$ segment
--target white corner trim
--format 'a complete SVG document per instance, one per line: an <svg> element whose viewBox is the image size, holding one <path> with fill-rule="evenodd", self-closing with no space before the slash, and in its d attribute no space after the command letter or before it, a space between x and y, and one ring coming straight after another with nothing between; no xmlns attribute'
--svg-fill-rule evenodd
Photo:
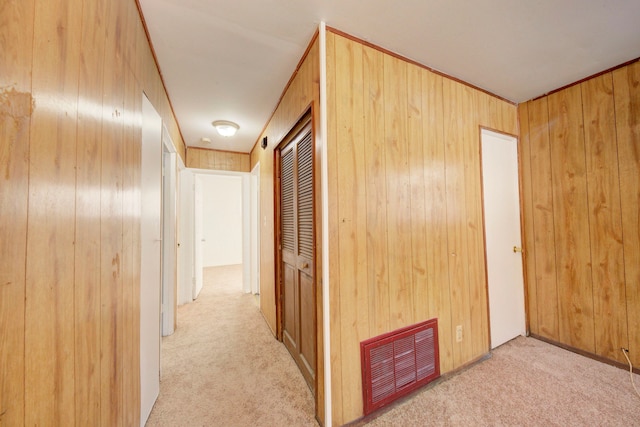
<svg viewBox="0 0 640 427"><path fill-rule="evenodd" d="M323 303L324 375L325 415L325 426L332 426L331 367L330 331L329 288L329 244L328 179L327 138L327 78L326 65L327 61L326 50L326 23L322 20L319 27L320 79L320 120L321 162L321 182L322 230L322 277Z"/></svg>

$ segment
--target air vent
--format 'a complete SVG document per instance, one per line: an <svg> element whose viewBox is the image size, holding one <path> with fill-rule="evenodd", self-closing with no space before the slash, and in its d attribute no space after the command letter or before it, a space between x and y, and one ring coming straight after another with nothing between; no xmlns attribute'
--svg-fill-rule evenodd
<svg viewBox="0 0 640 427"><path fill-rule="evenodd" d="M427 321L372 338L361 343L364 414L366 415L378 409L432 381L440 376L439 363L437 324L437 319L432 319Z"/></svg>

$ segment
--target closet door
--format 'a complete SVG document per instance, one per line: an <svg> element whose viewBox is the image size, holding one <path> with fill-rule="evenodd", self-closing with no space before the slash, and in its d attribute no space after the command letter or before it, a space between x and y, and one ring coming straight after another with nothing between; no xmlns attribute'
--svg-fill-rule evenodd
<svg viewBox="0 0 640 427"><path fill-rule="evenodd" d="M313 259L314 248L313 187L313 142L310 122L300 130L280 152L280 245L281 253L282 327L283 341L313 391L315 386L316 354L316 299Z"/></svg>

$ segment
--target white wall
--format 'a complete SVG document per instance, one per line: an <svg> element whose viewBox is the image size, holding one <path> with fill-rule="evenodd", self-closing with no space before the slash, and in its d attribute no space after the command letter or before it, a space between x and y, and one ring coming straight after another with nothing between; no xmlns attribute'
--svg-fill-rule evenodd
<svg viewBox="0 0 640 427"><path fill-rule="evenodd" d="M243 211L242 176L210 175L202 175L203 186L202 190L203 198L203 236L205 240L203 246L203 267L243 264Z"/></svg>

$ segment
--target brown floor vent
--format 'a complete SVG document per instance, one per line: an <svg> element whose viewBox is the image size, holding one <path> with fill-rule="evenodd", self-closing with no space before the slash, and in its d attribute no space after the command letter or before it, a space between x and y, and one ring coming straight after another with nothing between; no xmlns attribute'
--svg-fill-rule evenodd
<svg viewBox="0 0 640 427"><path fill-rule="evenodd" d="M407 327L361 342L361 349L364 413L366 415L432 381L440 376L438 344L437 319L433 319Z"/></svg>

